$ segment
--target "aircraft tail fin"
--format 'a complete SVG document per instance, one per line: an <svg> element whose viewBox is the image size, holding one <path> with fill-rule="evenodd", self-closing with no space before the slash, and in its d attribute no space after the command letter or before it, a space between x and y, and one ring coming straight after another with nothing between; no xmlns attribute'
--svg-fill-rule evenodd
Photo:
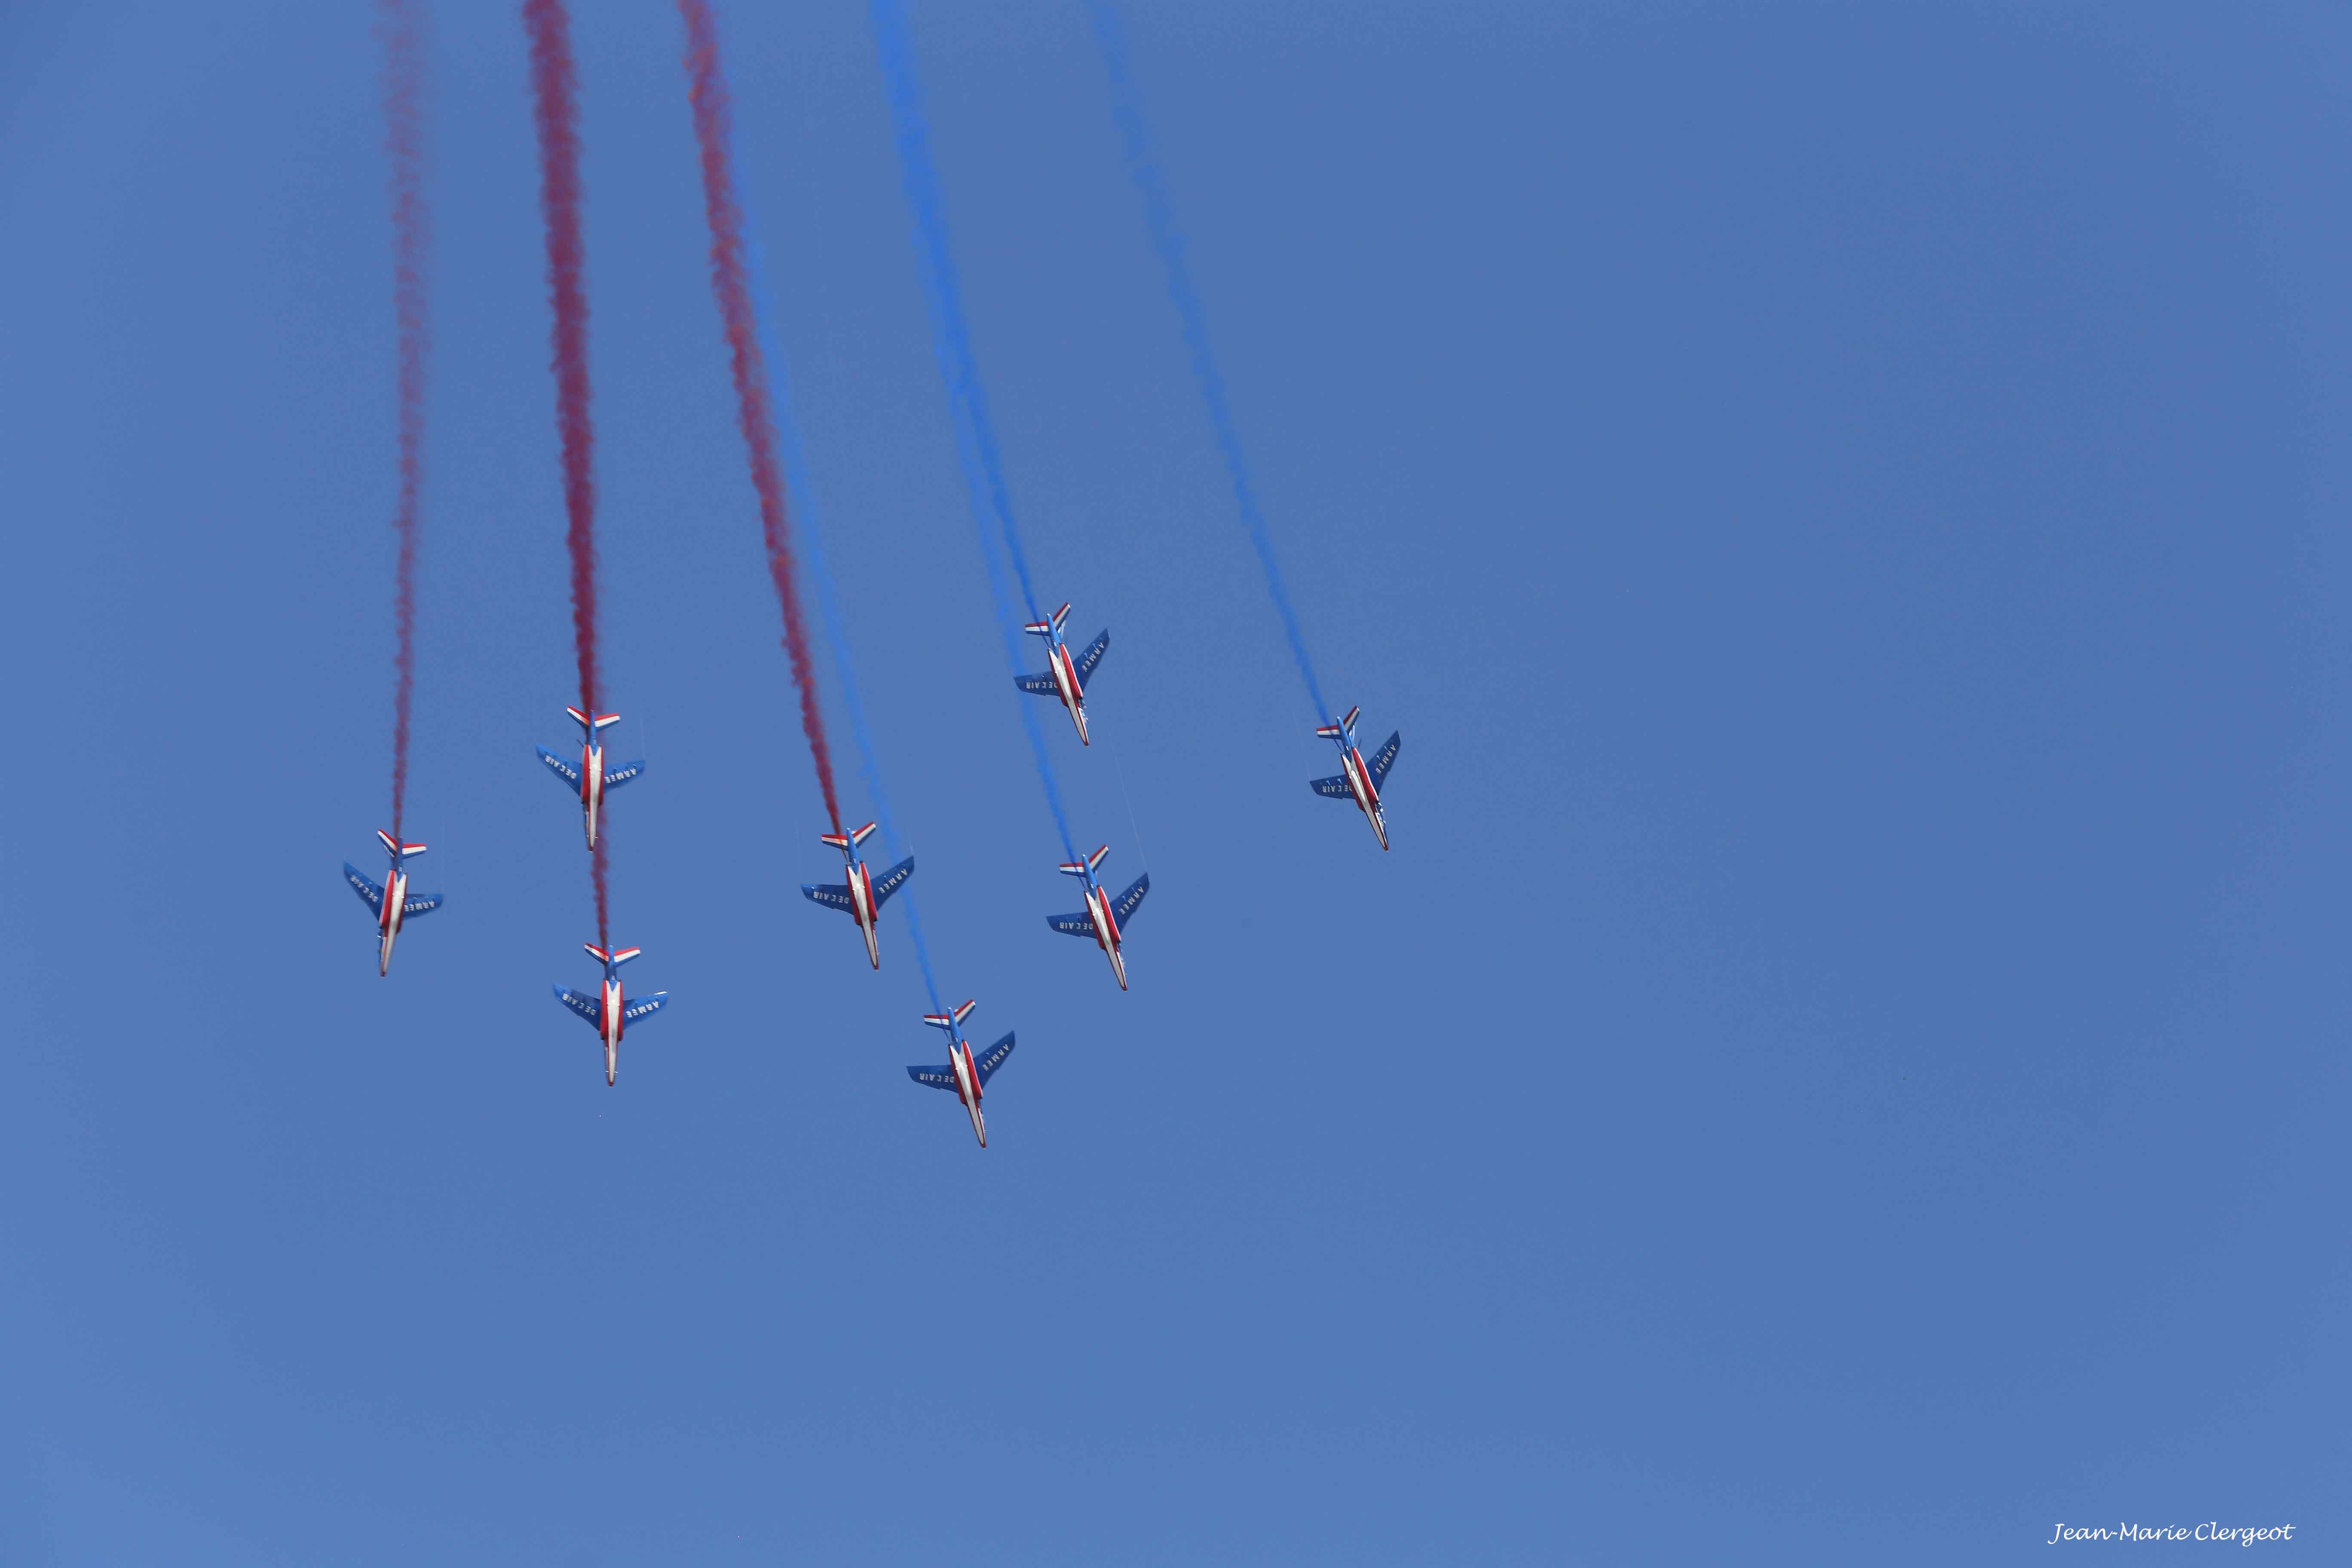
<svg viewBox="0 0 2352 1568"><path fill-rule="evenodd" d="M1071 609L1070 603L1065 602L1045 620L1025 625L1024 630L1031 635L1048 637L1059 633Z"/></svg>
<svg viewBox="0 0 2352 1568"><path fill-rule="evenodd" d="M1350 708L1346 714L1333 723L1317 728L1316 733L1320 738L1344 741L1352 731L1360 712L1360 706Z"/></svg>
<svg viewBox="0 0 2352 1568"><path fill-rule="evenodd" d="M977 1000L968 999L949 1014L923 1016L923 1023L947 1031L961 1024L975 1008Z"/></svg>
<svg viewBox="0 0 2352 1568"><path fill-rule="evenodd" d="M871 822L854 829L845 835L820 834L821 841L830 846L845 851L855 847L861 846L867 837L877 831L877 823Z"/></svg>
<svg viewBox="0 0 2352 1568"><path fill-rule="evenodd" d="M422 844L402 844L387 832L379 829L378 837L396 861L426 852L428 846Z"/></svg>
<svg viewBox="0 0 2352 1568"><path fill-rule="evenodd" d="M1098 869L1108 855L1108 847L1105 845L1091 853L1081 862L1061 863L1057 868L1064 874L1083 878Z"/></svg>
<svg viewBox="0 0 2352 1568"><path fill-rule="evenodd" d="M593 717L577 707L566 706L566 712L583 728L584 735L593 740L595 734L619 721L621 715L615 713L601 715Z"/></svg>

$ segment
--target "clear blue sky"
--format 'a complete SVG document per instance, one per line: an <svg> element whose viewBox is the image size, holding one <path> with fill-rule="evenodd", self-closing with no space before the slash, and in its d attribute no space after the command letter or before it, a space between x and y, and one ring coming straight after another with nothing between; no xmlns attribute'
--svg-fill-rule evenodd
<svg viewBox="0 0 2352 1568"><path fill-rule="evenodd" d="M899 915L880 973L795 884L826 871L710 297L676 16L661 4L580 6L609 692L648 774L613 803L614 933L674 1004L625 1045L619 1089L548 985L593 980L578 820L533 759L573 694L524 37L509 6L442 5L434 73L436 322L411 828L447 908L410 931L386 983L338 862L368 864L388 797L393 323L376 48L365 5L15 5L0 17L0 648L14 746L0 795L0 1562L53 1563L1997 1563L2041 1553L2055 1522L2295 1523L2315 1558L2347 1550L2347 1024L2352 454L2352 17L2340 7L1163 5L1127 11L1144 101L1324 685L1407 740L1391 790L1394 853L1304 780L1328 768L1220 472L1076 3L913 11L968 307L1041 590L1113 634L1088 753L1049 727L1080 835L1154 875L1122 996L1097 955L1041 923L1067 904L964 508L863 8L726 6L742 150L854 639L944 985L1022 1044L991 1093L992 1148L901 1068L936 1051Z"/></svg>

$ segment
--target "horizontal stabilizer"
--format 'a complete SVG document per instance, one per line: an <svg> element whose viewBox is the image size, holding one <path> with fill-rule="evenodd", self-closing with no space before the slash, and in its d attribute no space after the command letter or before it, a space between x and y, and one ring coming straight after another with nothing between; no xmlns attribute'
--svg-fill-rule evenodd
<svg viewBox="0 0 2352 1568"><path fill-rule="evenodd" d="M874 882L874 899L877 910L914 875L915 862L911 856L893 867L883 876Z"/></svg>
<svg viewBox="0 0 2352 1568"><path fill-rule="evenodd" d="M1353 792L1345 774L1310 780L1310 788L1319 795L1333 798L1345 800L1352 798Z"/></svg>
<svg viewBox="0 0 2352 1568"><path fill-rule="evenodd" d="M397 859L412 857L426 852L428 847L424 844L402 844L387 832L379 829L378 837L391 854Z"/></svg>
<svg viewBox="0 0 2352 1568"><path fill-rule="evenodd" d="M812 885L803 884L802 888L804 897L824 907L856 914L855 906L846 885Z"/></svg>
<svg viewBox="0 0 2352 1568"><path fill-rule="evenodd" d="M641 759L607 771L604 778L604 787L608 790L619 787L644 773L646 763Z"/></svg>
<svg viewBox="0 0 2352 1568"><path fill-rule="evenodd" d="M412 896L404 900L402 912L404 919L416 917L430 912L441 906L444 901L443 894Z"/></svg>
<svg viewBox="0 0 2352 1568"><path fill-rule="evenodd" d="M1375 790L1381 788L1401 748L1401 731L1393 733L1369 762L1367 765Z"/></svg>
<svg viewBox="0 0 2352 1568"><path fill-rule="evenodd" d="M1048 673L1014 677L1014 682L1021 690L1030 694L1051 698L1059 697L1059 688L1053 675Z"/></svg>
<svg viewBox="0 0 2352 1568"><path fill-rule="evenodd" d="M581 782L579 771L575 765L541 747L536 748L538 756L550 770L575 794L579 791Z"/></svg>
<svg viewBox="0 0 2352 1568"><path fill-rule="evenodd" d="M1120 894L1112 906L1113 920L1123 928L1131 921L1133 916L1150 889L1150 879L1147 873L1140 876Z"/></svg>
<svg viewBox="0 0 2352 1568"><path fill-rule="evenodd" d="M929 1026L943 1029L950 1029L963 1021L976 1007L976 1000L969 999L953 1010L951 1014L923 1016L923 1022Z"/></svg>
<svg viewBox="0 0 2352 1568"><path fill-rule="evenodd" d="M382 888L346 862L342 867L346 879L364 903L374 912L381 916L383 892Z"/></svg>
<svg viewBox="0 0 2352 1568"><path fill-rule="evenodd" d="M1104 845L1089 854L1083 862L1061 863L1057 868L1064 874L1083 878L1098 869L1108 854L1108 846Z"/></svg>
<svg viewBox="0 0 2352 1568"><path fill-rule="evenodd" d="M1352 708L1334 724L1318 727L1316 732L1319 738L1344 740L1356 722L1360 710L1360 706Z"/></svg>
<svg viewBox="0 0 2352 1568"><path fill-rule="evenodd" d="M1046 620L1027 624L1024 628L1028 634L1043 637L1050 637L1060 630L1070 611L1071 605L1066 602Z"/></svg>
<svg viewBox="0 0 2352 1568"><path fill-rule="evenodd" d="M829 846L845 850L860 845L877 830L877 823L870 822L846 835L821 834L820 840Z"/></svg>
<svg viewBox="0 0 2352 1568"><path fill-rule="evenodd" d="M906 1069L914 1082L954 1092L957 1087L955 1077L950 1067L942 1065L932 1067L908 1066Z"/></svg>
<svg viewBox="0 0 2352 1568"><path fill-rule="evenodd" d="M1010 1031L977 1058L974 1065L981 1084L984 1087L1014 1048L1015 1035Z"/></svg>
<svg viewBox="0 0 2352 1568"><path fill-rule="evenodd" d="M1082 683L1090 680L1107 648L1109 639L1109 632L1105 628L1076 659L1076 670Z"/></svg>
<svg viewBox="0 0 2352 1568"><path fill-rule="evenodd" d="M623 1011L624 1023L635 1022L658 1011L667 1005L668 994L666 991L630 1000Z"/></svg>
<svg viewBox="0 0 2352 1568"><path fill-rule="evenodd" d="M575 707L567 706L566 711L583 730L592 738L597 732L617 722L622 715L615 713L598 716L592 720L588 714Z"/></svg>
<svg viewBox="0 0 2352 1568"><path fill-rule="evenodd" d="M560 1002L594 1026L601 1027L600 1003L597 999L558 984L552 988Z"/></svg>

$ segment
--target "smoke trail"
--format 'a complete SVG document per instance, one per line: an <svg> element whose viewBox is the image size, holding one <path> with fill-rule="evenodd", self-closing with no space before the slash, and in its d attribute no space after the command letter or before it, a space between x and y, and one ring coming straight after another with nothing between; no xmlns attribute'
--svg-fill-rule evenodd
<svg viewBox="0 0 2352 1568"><path fill-rule="evenodd" d="M398 498L394 525L397 539L395 689L392 805L392 837L404 842L404 800L408 772L414 672L415 572L421 493L426 359L430 340L426 278L430 232L424 191L424 141L421 109L425 44L422 20L404 0L379 0L379 21L387 51L383 88L394 236L394 298L397 328Z"/></svg>
<svg viewBox="0 0 2352 1568"><path fill-rule="evenodd" d="M1043 619L1025 563L964 318L904 14L897 0L872 0L870 11L891 103L904 193L913 216L939 359L956 428L958 458L985 558L992 597L1013 674L1023 673L1022 635L1004 579L1004 555L1009 554L1032 622ZM1023 697L1019 710L1067 859L1078 858L1055 774L1034 705ZM991 523L992 516L1003 533L1004 550L1000 552Z"/></svg>
<svg viewBox="0 0 2352 1568"><path fill-rule="evenodd" d="M1110 81L1114 117L1123 135L1128 170L1142 199L1154 245L1167 271L1167 291L1181 319L1182 334L1239 509L1258 557L1295 659L1313 703L1318 725L1331 721L1334 711L1325 704L1294 608L1282 577L1226 395L1224 381L1209 342L1204 310L1190 274L1184 237L1177 230L1160 174L1151 156L1117 17L1105 0L1088 0Z"/></svg>
<svg viewBox="0 0 2352 1568"><path fill-rule="evenodd" d="M581 230L576 85L568 16L562 0L524 0L523 18L530 35L534 113L541 164L541 205L546 235L549 284L553 312L552 364L556 381L576 658L583 710L593 716L599 710L593 423L586 344L588 310L583 280L584 251ZM609 948L605 829L601 826L592 860L600 946Z"/></svg>
<svg viewBox="0 0 2352 1568"><path fill-rule="evenodd" d="M784 477L780 470L762 344L745 275L743 221L733 173L730 99L720 64L715 23L707 0L677 0L689 39L686 58L709 226L712 284L725 326L739 406L739 425L749 449L752 482L757 493L772 582L785 620L784 643L799 700L801 718L833 833L843 832L829 746L821 714L793 559Z"/></svg>
<svg viewBox="0 0 2352 1568"><path fill-rule="evenodd" d="M840 594L824 555L816 501L804 453L792 412L788 363L772 340L772 305L764 284L758 247L755 241L749 247L750 274L763 352L774 381L773 412L790 485L800 499L801 530L815 584L821 616L843 689L844 701L860 754L860 773L873 800L888 860L895 863L905 852L880 773L877 752L856 686ZM896 895L906 909L909 935L934 1014L946 1012L935 977L911 881Z"/></svg>

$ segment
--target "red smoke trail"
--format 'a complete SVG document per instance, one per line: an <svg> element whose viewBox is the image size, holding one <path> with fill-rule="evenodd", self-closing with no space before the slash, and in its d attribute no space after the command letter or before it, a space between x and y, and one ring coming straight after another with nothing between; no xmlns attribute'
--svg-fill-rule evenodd
<svg viewBox="0 0 2352 1568"><path fill-rule="evenodd" d="M596 557L594 548L593 433L586 347L587 305L583 281L584 249L581 231L577 92L568 16L562 0L525 0L522 16L530 36L535 121L541 163L541 203L548 254L548 276L553 311L552 347L572 578L572 615L582 710L598 713ZM609 948L604 828L601 826L592 860L600 946Z"/></svg>
<svg viewBox="0 0 2352 1568"><path fill-rule="evenodd" d="M742 223L731 164L731 116L714 21L707 0L677 0L688 32L687 65L711 242L710 259L713 288L723 320L739 405L739 425L749 449L752 482L757 491L771 576L784 618L783 643L799 698L801 719L834 834L843 832L829 747L819 708L791 544L785 486L770 406L770 390L745 269Z"/></svg>
<svg viewBox="0 0 2352 1568"><path fill-rule="evenodd" d="M396 675L392 800L392 837L402 840L408 765L414 668L415 571L421 491L426 357L430 341L425 270L430 234L424 193L424 149L421 107L424 43L422 24L404 0L379 0L380 20L387 48L383 89L393 226L398 352L397 383L399 486L394 524L398 542L395 593Z"/></svg>

